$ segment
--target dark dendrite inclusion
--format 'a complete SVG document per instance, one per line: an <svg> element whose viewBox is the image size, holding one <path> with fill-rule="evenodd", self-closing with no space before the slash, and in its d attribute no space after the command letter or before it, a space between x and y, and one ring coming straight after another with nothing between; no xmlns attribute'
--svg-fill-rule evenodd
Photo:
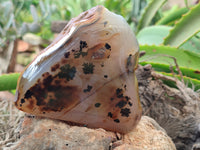
<svg viewBox="0 0 200 150"><path fill-rule="evenodd" d="M86 41L80 41L80 51L82 51L82 48L87 48L88 47Z"/></svg>
<svg viewBox="0 0 200 150"><path fill-rule="evenodd" d="M121 109L120 114L121 112L121 116L129 117L130 112L131 113L129 108L123 108L125 109Z"/></svg>
<svg viewBox="0 0 200 150"><path fill-rule="evenodd" d="M93 86L88 85L86 89L83 90L84 93L89 92L91 91L92 87Z"/></svg>
<svg viewBox="0 0 200 150"><path fill-rule="evenodd" d="M95 65L92 63L85 63L81 66L83 66L83 69L82 67L84 74L93 74L94 69Z"/></svg>
<svg viewBox="0 0 200 150"><path fill-rule="evenodd" d="M95 106L97 108L101 106L101 104L100 103L96 103Z"/></svg>
<svg viewBox="0 0 200 150"><path fill-rule="evenodd" d="M83 57L87 55L87 52L82 51L83 48L87 48L88 47L86 41L80 41L80 49L74 53L74 58L79 58L81 55ZM73 52L76 50L72 50Z"/></svg>
<svg viewBox="0 0 200 150"><path fill-rule="evenodd" d="M106 49L111 50L111 46L107 43L106 42L105 47Z"/></svg>
<svg viewBox="0 0 200 150"><path fill-rule="evenodd" d="M66 78L67 81L73 80L73 79L75 76L76 72L76 68L74 66L72 67L68 64L65 65L60 68L61 71L58 73L58 77L61 78Z"/></svg>

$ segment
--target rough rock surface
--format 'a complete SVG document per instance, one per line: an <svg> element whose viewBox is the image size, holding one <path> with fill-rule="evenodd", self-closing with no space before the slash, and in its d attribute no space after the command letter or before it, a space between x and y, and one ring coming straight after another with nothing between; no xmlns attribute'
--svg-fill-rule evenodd
<svg viewBox="0 0 200 150"><path fill-rule="evenodd" d="M51 24L51 31L55 33L59 33L63 30L66 25L67 25L68 21L53 21Z"/></svg>
<svg viewBox="0 0 200 150"><path fill-rule="evenodd" d="M20 135L20 139L15 146L10 149L19 150L24 149L22 150L45 149L57 149L62 150L66 149L75 150L108 150L112 149L114 150L135 149L140 150L147 149L161 150L159 149L166 150L176 150L175 146L171 139L167 135L164 129L163 129L152 119L146 116L143 116L137 127L132 131L126 135L122 135L107 131L101 128L97 129L92 129L85 127L73 126L61 121L38 117L29 116L25 116L24 120L21 127Z"/></svg>
<svg viewBox="0 0 200 150"><path fill-rule="evenodd" d="M200 94L185 86L179 81L178 84L178 88L172 88L164 84L161 80L163 77L158 75L152 70L150 64L143 67L139 66L137 70L136 75L138 79L140 100L141 100L143 111L143 115L149 116L155 120L161 127L165 129L167 133L172 139L176 146L177 150L190 150L194 147L198 147L200 144L200 102Z"/></svg>

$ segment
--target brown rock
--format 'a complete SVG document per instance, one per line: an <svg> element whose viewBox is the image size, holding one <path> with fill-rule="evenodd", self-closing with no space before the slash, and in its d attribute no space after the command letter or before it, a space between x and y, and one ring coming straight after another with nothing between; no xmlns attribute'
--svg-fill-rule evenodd
<svg viewBox="0 0 200 150"><path fill-rule="evenodd" d="M12 101L14 99L14 95L11 93L7 91L0 91L0 102L4 100L7 101Z"/></svg>
<svg viewBox="0 0 200 150"><path fill-rule="evenodd" d="M139 126L136 127L136 129L129 133L125 135L124 136L124 142L129 144L130 145L126 148L140 149L144 149L148 150L152 149L159 150L174 150L176 149L174 144L171 139L168 136L164 129L159 126L156 121L149 117L145 116L143 116L142 119L142 121L140 121Z"/></svg>
<svg viewBox="0 0 200 150"><path fill-rule="evenodd" d="M43 41L41 37L31 33L27 33L22 37L23 39L23 41L29 43L31 45L37 46L44 43L43 42Z"/></svg>
<svg viewBox="0 0 200 150"><path fill-rule="evenodd" d="M21 129L21 134L20 132L21 137L17 144L10 149L18 150L49 149L57 149L62 150L66 149L75 150L107 150L111 149L118 150L125 150L123 149L130 150L135 149L139 150L148 149L161 150L159 149L166 150L175 150L175 146L164 130L152 119L146 116L143 116L137 127L131 132L125 135L116 134L112 132L106 131L100 128L98 129L92 129L85 127L71 126L65 122L50 119L31 116L26 116L23 121Z"/></svg>
<svg viewBox="0 0 200 150"><path fill-rule="evenodd" d="M115 137L115 134L111 132L108 132L102 129L89 129L85 127L71 126L62 121L49 119L48 118L30 117L30 116L24 118L24 122L22 124L21 137L18 143L13 149L21 149L25 150L40 149L57 149L61 150L68 149L106 149Z"/></svg>
<svg viewBox="0 0 200 150"><path fill-rule="evenodd" d="M9 73L14 71L14 68L16 63L17 47L17 40L13 41L11 41L7 42L7 43L4 48L0 48L1 53L0 56L0 76L3 73Z"/></svg>
<svg viewBox="0 0 200 150"><path fill-rule="evenodd" d="M26 42L25 42L22 40L18 40L17 43L18 41L17 46L17 50L18 52L22 52L26 51L30 48L30 44Z"/></svg>
<svg viewBox="0 0 200 150"><path fill-rule="evenodd" d="M66 25L67 25L68 21L53 21L51 24L51 31L55 33L59 33L63 30Z"/></svg>

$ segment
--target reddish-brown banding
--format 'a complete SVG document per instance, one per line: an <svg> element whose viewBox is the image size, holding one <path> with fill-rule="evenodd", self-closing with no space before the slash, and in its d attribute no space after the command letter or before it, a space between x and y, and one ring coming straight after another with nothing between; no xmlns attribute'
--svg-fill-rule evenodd
<svg viewBox="0 0 200 150"><path fill-rule="evenodd" d="M51 71L53 72L57 70L58 68L59 70L60 65L57 63L51 67Z"/></svg>

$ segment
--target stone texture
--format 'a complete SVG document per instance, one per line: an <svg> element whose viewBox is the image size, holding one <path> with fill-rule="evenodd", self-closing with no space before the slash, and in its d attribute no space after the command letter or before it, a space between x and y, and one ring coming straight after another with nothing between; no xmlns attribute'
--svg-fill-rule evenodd
<svg viewBox="0 0 200 150"><path fill-rule="evenodd" d="M42 118L31 116L25 116L24 120L21 127L20 138L18 142L11 149L15 150L19 150L48 149L55 150L57 149L62 150L66 149L75 150L111 150L109 149L118 150L125 150L123 149L130 150L135 149L139 150L148 149L161 150L159 149L166 150L176 150L175 146L171 139L168 137L164 129L163 129L152 119L146 116L143 116L137 127L132 131L126 135L122 135L111 132L106 131L100 128L98 129L91 129L86 127L74 126L58 120L54 120L46 118Z"/></svg>
<svg viewBox="0 0 200 150"><path fill-rule="evenodd" d="M26 42L25 42L22 40L18 40L17 43L18 41L17 46L17 51L20 52L24 52L28 50L29 50L30 46L30 44Z"/></svg>
<svg viewBox="0 0 200 150"><path fill-rule="evenodd" d="M23 41L24 41L32 45L37 46L43 43L43 42L42 38L34 34L30 33L26 33L23 37Z"/></svg>
<svg viewBox="0 0 200 150"><path fill-rule="evenodd" d="M53 21L51 24L51 31L55 33L59 33L63 30L66 25L67 25L68 21L63 21L59 20L61 21Z"/></svg>
<svg viewBox="0 0 200 150"><path fill-rule="evenodd" d="M149 117L145 116L143 116L143 118L138 127L136 127L136 129L129 133L125 135L124 136L124 142L130 145L126 148L125 149L133 147L135 149L151 149L162 150L160 149L171 150L176 149L174 144L170 138L167 135L164 129L159 126L156 121Z"/></svg>
<svg viewBox="0 0 200 150"><path fill-rule="evenodd" d="M143 115L146 115L152 118L163 128L164 128L167 133L172 139L176 146L177 150L191 150L194 144L199 143L200 139L200 127L199 129L200 123L200 93L195 92L189 88L179 81L177 83L178 89L169 87L163 83L161 79L172 81L165 77L161 76L152 71L150 65L143 66L143 67L139 65L136 74L138 81L140 98L143 110Z"/></svg>
<svg viewBox="0 0 200 150"><path fill-rule="evenodd" d="M14 68L16 63L17 47L17 40L13 41L11 41L7 42L7 43L4 48L0 48L1 53L0 54L0 75L4 73L9 73L14 71Z"/></svg>

